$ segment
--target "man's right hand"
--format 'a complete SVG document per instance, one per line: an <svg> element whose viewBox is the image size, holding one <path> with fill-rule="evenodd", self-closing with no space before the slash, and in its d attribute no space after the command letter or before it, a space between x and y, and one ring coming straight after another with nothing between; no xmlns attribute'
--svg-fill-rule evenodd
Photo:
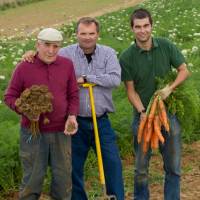
<svg viewBox="0 0 200 200"><path fill-rule="evenodd" d="M33 63L34 61L34 57L36 54L36 52L31 50L30 50L26 52L25 52L23 56L22 55L22 60L25 61L30 62L28 63Z"/></svg>
<svg viewBox="0 0 200 200"><path fill-rule="evenodd" d="M144 118L148 117L147 116L146 112L141 112L140 116L140 120L141 122Z"/></svg>

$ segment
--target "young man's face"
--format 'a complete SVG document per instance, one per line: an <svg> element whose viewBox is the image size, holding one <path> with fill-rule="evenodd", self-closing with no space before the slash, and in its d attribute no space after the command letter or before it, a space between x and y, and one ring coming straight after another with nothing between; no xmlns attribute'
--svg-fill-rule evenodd
<svg viewBox="0 0 200 200"><path fill-rule="evenodd" d="M91 50L95 48L99 34L97 31L97 28L95 23L87 24L80 23L78 27L77 34L77 39L80 46L83 50L84 52L85 50L87 51L91 49Z"/></svg>
<svg viewBox="0 0 200 200"><path fill-rule="evenodd" d="M148 42L151 37L152 27L152 26L150 22L148 16L147 18L139 19L134 19L134 21L132 29L135 35L136 42L137 41L138 41L142 43Z"/></svg>
<svg viewBox="0 0 200 200"><path fill-rule="evenodd" d="M49 64L55 61L57 56L58 51L60 48L60 43L58 42L50 42L42 41L38 41L36 46L37 46L38 55L41 60L46 63Z"/></svg>

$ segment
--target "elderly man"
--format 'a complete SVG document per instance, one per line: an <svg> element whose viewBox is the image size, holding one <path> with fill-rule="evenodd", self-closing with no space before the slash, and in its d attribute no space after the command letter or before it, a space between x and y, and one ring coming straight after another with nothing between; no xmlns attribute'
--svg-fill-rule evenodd
<svg viewBox="0 0 200 200"><path fill-rule="evenodd" d="M61 34L58 30L50 28L45 28L38 34L36 43L37 51L34 63L22 62L17 65L5 94L5 102L11 109L20 114L22 118L21 123L20 148L20 154L23 170L23 177L20 189L19 198L21 200L35 200L39 199L42 188L42 184L47 170L48 164L51 168L52 176L50 195L52 199L61 200L71 200L71 138L70 136L77 132L77 126L76 116L78 112L79 103L78 90L73 63L68 59L58 56L58 52L60 48L63 39ZM38 117L39 123L40 134L30 140L31 133L29 129L30 123L29 117L24 113L20 113L15 104L16 100L24 90L31 87L33 85L46 85L53 96L52 104L53 106L53 111L49 113L45 113L45 116L51 121L47 124L43 123L44 116L42 114ZM70 126L73 126L73 130L70 130Z"/></svg>
<svg viewBox="0 0 200 200"><path fill-rule="evenodd" d="M88 82L95 83L94 92L95 103L100 140L105 174L107 193L109 195L115 195L118 200L124 200L124 191L122 175L122 167L118 149L116 143L116 136L114 131L111 126L108 116L108 113L114 112L114 108L112 98L112 89L120 85L121 70L115 51L111 48L107 46L96 44L99 36L99 24L94 18L84 17L77 22L76 33L78 43L60 49L59 55L71 59L74 65L78 84L79 83ZM72 137L72 182L73 186L72 191L72 200L87 200L87 196L84 187L84 173L83 171L86 158L91 147L95 150L94 132L88 91L84 88L80 87L80 110L77 119L79 126L77 134ZM29 52L23 57L31 62L34 55L33 52Z"/></svg>

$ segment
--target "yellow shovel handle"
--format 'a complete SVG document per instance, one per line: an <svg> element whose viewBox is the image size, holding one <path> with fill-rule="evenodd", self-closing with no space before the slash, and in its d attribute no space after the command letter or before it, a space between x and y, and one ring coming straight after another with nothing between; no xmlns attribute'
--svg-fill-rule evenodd
<svg viewBox="0 0 200 200"><path fill-rule="evenodd" d="M93 90L91 84L89 87L89 94L90 98L91 108L92 115L94 128L95 140L97 155L98 160L99 172L100 180L101 184L105 185L105 179L103 165L101 149L100 144L98 129L96 116L94 100L93 94Z"/></svg>
<svg viewBox="0 0 200 200"><path fill-rule="evenodd" d="M85 83L83 84L82 85L82 86L88 88L89 90L90 101L91 107L92 116L93 120L94 132L95 136L95 140L97 155L98 165L99 171L100 183L103 185L105 185L105 180L103 164L102 157L101 149L100 144L98 129L96 115L95 109L95 105L93 93L93 89L92 87L96 85L92 83Z"/></svg>

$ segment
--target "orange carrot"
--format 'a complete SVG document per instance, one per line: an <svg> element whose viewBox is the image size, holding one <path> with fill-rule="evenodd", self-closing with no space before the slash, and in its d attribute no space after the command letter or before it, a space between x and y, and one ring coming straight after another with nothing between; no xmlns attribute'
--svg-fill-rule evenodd
<svg viewBox="0 0 200 200"><path fill-rule="evenodd" d="M151 106L150 112L148 116L148 129L150 129L152 125L153 119L157 109L158 97L159 96L155 96L153 102Z"/></svg>
<svg viewBox="0 0 200 200"><path fill-rule="evenodd" d="M162 121L161 121L166 131L169 132L170 129L167 115L164 103L162 99L160 97L158 103L160 115L162 117L160 117Z"/></svg>
<svg viewBox="0 0 200 200"><path fill-rule="evenodd" d="M146 140L148 130L147 123L146 123L143 133L143 138L142 142L143 140L142 147L143 153L146 153L148 151L149 145L149 144Z"/></svg>
<svg viewBox="0 0 200 200"><path fill-rule="evenodd" d="M139 144L141 142L144 129L147 119L147 116L144 116L140 121L140 125L139 123L137 138Z"/></svg>
<svg viewBox="0 0 200 200"><path fill-rule="evenodd" d="M159 140L157 135L154 131L152 134L151 141L151 148L154 150L158 148L159 146Z"/></svg>
<svg viewBox="0 0 200 200"><path fill-rule="evenodd" d="M158 115L155 115L154 122L154 129L155 135L156 133L161 143L163 144L164 142L165 141L163 136L162 136L160 124L159 117Z"/></svg>
<svg viewBox="0 0 200 200"><path fill-rule="evenodd" d="M147 127L146 139L145 137L146 141L146 142L150 142L151 137L153 132L153 126L151 125L150 128Z"/></svg>
<svg viewBox="0 0 200 200"><path fill-rule="evenodd" d="M158 113L159 119L161 123L162 126L164 123L163 117L162 116L160 108L158 106Z"/></svg>
<svg viewBox="0 0 200 200"><path fill-rule="evenodd" d="M142 148L143 146L142 150L143 148L143 153L146 153L147 152L149 147L149 143L145 141L144 140L143 144Z"/></svg>

